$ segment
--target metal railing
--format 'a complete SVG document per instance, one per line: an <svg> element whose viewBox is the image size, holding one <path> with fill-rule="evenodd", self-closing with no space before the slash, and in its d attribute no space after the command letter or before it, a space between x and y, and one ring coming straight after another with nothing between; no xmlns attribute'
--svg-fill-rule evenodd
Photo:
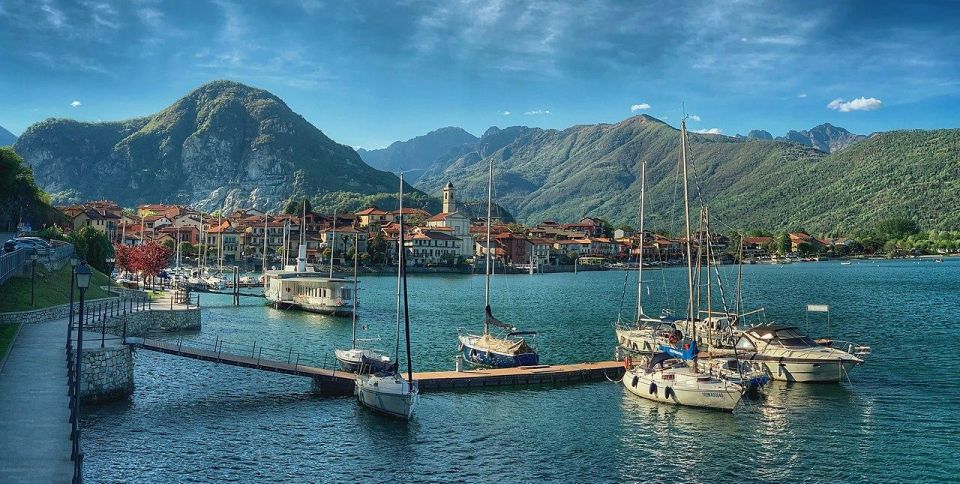
<svg viewBox="0 0 960 484"><path fill-rule="evenodd" d="M133 313L152 309L152 302L147 295L138 295L127 293L116 299L98 301L90 304L83 315L81 327L86 331L99 331L101 335L101 347L105 347L105 342L109 340L126 341L127 323L125 318L122 323L122 334L107 338L107 329L108 323L111 319Z"/></svg>
<svg viewBox="0 0 960 484"><path fill-rule="evenodd" d="M339 369L337 360L329 352L325 352L320 361L306 358L292 346L283 348L267 347L255 340L251 343L224 340L218 335L213 342L196 339L184 339L182 330L174 341L166 340L165 343L176 343L178 352L184 349L202 349L216 353L219 361L221 355L228 355L255 358L259 367L261 362L271 362L284 363L294 366L295 374L300 366L306 366L330 370L335 374Z"/></svg>
<svg viewBox="0 0 960 484"><path fill-rule="evenodd" d="M0 254L0 284L4 283L11 277L22 269L26 265L30 262L30 250L22 248L12 252Z"/></svg>

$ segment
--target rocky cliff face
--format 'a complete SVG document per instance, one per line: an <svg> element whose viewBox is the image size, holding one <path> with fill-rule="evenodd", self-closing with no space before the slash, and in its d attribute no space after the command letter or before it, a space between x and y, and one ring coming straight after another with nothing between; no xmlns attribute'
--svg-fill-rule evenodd
<svg viewBox="0 0 960 484"><path fill-rule="evenodd" d="M202 86L154 116L120 122L86 123L63 119L50 119L29 127L16 143L15 150L32 166L38 184L53 195L55 200L109 198L127 206L145 202L190 203L208 210L247 207L276 210L289 198L340 190L366 194L395 191L399 182L394 175L376 170L365 164L353 149L333 141L269 92L228 81L215 81Z"/></svg>

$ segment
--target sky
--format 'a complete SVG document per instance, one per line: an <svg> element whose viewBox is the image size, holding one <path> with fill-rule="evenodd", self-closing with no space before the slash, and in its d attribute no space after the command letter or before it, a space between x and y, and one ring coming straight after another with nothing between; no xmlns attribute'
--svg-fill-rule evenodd
<svg viewBox="0 0 960 484"><path fill-rule="evenodd" d="M615 123L636 114L649 114L676 126L685 111L690 129L732 135L762 128L776 136L828 122L862 134L898 128L960 128L960 2L803 1L799 2L724 1L479 1L221 0L83 0L0 0L0 125L18 135L32 123L51 117L108 122L155 113L209 80L228 79L269 90L336 141L356 147L377 148L445 126L460 126L479 136L489 127L521 125L561 129L578 124Z"/></svg>

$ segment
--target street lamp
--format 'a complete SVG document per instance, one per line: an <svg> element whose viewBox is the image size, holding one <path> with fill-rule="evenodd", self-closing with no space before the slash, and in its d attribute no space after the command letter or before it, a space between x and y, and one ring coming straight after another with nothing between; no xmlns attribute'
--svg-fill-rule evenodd
<svg viewBox="0 0 960 484"><path fill-rule="evenodd" d="M71 341L73 318L74 285L75 283L76 270L79 263L79 258L75 254L70 257L71 273L70 289L69 293L70 295L68 321L67 349L71 348Z"/></svg>
<svg viewBox="0 0 960 484"><path fill-rule="evenodd" d="M107 291L109 295L111 287L112 279L112 274L116 260L114 257L104 259L108 267L108 286Z"/></svg>
<svg viewBox="0 0 960 484"><path fill-rule="evenodd" d="M35 292L34 288L35 284L35 265L38 257L36 253L30 255L31 261L31 307L34 306L35 300Z"/></svg>
<svg viewBox="0 0 960 484"><path fill-rule="evenodd" d="M75 467L75 475L79 476L82 470L81 462L82 458L79 445L80 435L80 388L82 369L83 322L84 312L84 301L85 293L89 285L91 277L91 272L89 267L84 260L76 270L76 281L79 291L78 332L76 351L75 376L76 381L74 395L75 437L73 441L74 449L73 454L75 457L74 461Z"/></svg>

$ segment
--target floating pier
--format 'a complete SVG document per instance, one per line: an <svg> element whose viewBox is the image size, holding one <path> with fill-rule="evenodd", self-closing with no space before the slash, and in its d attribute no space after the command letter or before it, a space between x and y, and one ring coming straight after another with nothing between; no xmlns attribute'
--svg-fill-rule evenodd
<svg viewBox="0 0 960 484"><path fill-rule="evenodd" d="M414 372L414 378L422 392L539 384L571 384L584 382L620 379L624 373L623 363L618 361L557 365L544 365L499 369L479 369L462 371ZM214 345L212 349L205 349L183 345L182 342L128 337L127 343L137 348L204 361L265 371L313 378L316 390L324 395L349 395L353 393L355 375L335 368L321 368L301 364L297 355L291 352L286 361L260 358L254 347L249 356L223 352L221 346Z"/></svg>

